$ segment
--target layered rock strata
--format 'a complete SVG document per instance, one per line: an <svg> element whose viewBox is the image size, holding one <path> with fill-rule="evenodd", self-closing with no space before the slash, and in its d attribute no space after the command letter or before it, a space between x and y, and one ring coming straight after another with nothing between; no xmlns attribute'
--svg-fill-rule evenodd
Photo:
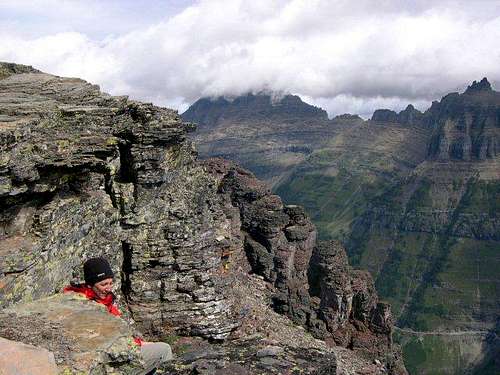
<svg viewBox="0 0 500 375"><path fill-rule="evenodd" d="M196 142L201 158L218 157L236 161L259 176L271 185L275 187L290 170L306 160L313 150L324 146L329 138L337 134L340 129L361 123L362 119L357 116L343 115L330 120L324 110L305 103L296 95L274 96L261 93L244 95L230 100L221 97L215 99L203 98L194 103L182 116L183 120L198 124L197 131L189 136Z"/></svg>
<svg viewBox="0 0 500 375"><path fill-rule="evenodd" d="M11 75L0 81L0 127L2 136L0 176L1 236L0 254L1 266L1 306L41 298L59 290L72 279L81 280L81 264L88 257L103 255L110 260L127 310L144 331L166 332L170 329L217 339L226 337L237 324L230 315L230 308L224 296L224 279L220 274L222 248L218 238L224 235L228 221L223 214L211 178L194 164L194 151L189 143L184 141L188 128L173 111L102 94L97 87L78 79L67 79L36 72L17 74L15 69Z"/></svg>
<svg viewBox="0 0 500 375"><path fill-rule="evenodd" d="M375 358L389 358L388 367L397 372L404 372L404 367L398 354L393 352L391 337L393 324L393 320L389 305L379 301L371 276L367 272L354 271L350 268L344 248L337 242L316 242L316 229L301 207L284 205L279 197L270 193L265 184L255 179L253 175L230 162L219 159L209 159L203 163L219 180L219 192L234 206L239 208L246 255L252 271L262 276L273 285L276 291L272 298L274 309L289 316L292 320L308 329L318 337L329 340L337 345L361 350Z"/></svg>
<svg viewBox="0 0 500 375"><path fill-rule="evenodd" d="M0 296L2 315L17 307L28 312L27 319L44 313L21 304L38 301L28 306L46 306L54 314L62 316L67 307L53 299L40 300L60 291L70 281L82 281L81 266L85 259L95 256L107 256L115 273L116 293L125 318L135 321L136 327L148 337L157 339L174 335L197 336L212 340L231 340L235 334L246 341L244 326L250 326L246 310L232 287L251 272L262 275L270 292L269 304L330 343L362 350L369 359L380 364L374 373L386 371L405 372L397 364L390 341L391 319L386 305L379 303L368 275L349 270L344 251L336 244L317 245L316 230L302 208L285 205L251 174L232 164L219 160L202 164L196 163L196 154L186 135L192 128L173 111L101 93L98 87L77 79L57 77L18 65L0 63ZM305 356L320 361L309 368L324 371L337 371L326 350L320 355L312 354ZM288 362L294 365L304 361L295 345L293 350L284 349L295 359ZM61 365L73 366L70 358L63 358ZM242 350L237 344L227 344L236 353ZM50 341L42 341L33 344L48 348ZM12 322L26 319L16 312ZM29 342L25 336L9 338ZM268 373L275 373L280 366L276 364ZM93 364L101 369L104 360ZM49 347L59 357L59 349Z"/></svg>

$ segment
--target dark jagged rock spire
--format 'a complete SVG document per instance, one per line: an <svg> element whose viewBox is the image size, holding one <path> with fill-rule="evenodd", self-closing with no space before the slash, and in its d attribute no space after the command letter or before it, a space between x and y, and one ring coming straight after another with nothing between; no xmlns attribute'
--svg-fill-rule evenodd
<svg viewBox="0 0 500 375"><path fill-rule="evenodd" d="M467 89L465 93L470 93L482 91L492 91L492 89L491 85L486 77L484 77L480 82L474 81L473 82Z"/></svg>

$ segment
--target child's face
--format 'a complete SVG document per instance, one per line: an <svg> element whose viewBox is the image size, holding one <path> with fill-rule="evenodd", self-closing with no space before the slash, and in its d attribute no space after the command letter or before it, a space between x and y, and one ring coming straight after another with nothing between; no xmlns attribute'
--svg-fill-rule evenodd
<svg viewBox="0 0 500 375"><path fill-rule="evenodd" d="M113 280L112 278L108 278L94 284L92 288L96 294L100 299L105 298L112 290L113 284Z"/></svg>

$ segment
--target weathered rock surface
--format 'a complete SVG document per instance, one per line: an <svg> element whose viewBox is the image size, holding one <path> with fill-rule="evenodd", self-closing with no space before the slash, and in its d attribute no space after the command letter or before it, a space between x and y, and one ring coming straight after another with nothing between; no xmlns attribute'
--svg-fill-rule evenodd
<svg viewBox="0 0 500 375"><path fill-rule="evenodd" d="M0 337L0 370L2 375L56 375L58 371L53 354L45 349L5 339Z"/></svg>
<svg viewBox="0 0 500 375"><path fill-rule="evenodd" d="M58 372L101 374L109 373L126 374L131 374L141 369L140 349L133 341L133 334L127 322L108 313L103 305L96 304L74 293L68 293L54 296L0 311L0 336L11 340L30 344L37 347L38 357L48 356L55 360L50 368L46 363L47 370L55 368L57 362ZM10 366L18 365L21 370L37 360L37 356L24 356L20 351L15 361L13 357L3 361L5 366L0 366L1 371ZM46 372L37 372L41 374Z"/></svg>
<svg viewBox="0 0 500 375"><path fill-rule="evenodd" d="M303 348L294 348L274 342L269 346L269 340L259 336L240 340L235 340L219 346L215 349L206 343L201 343L194 340L182 340L178 345L182 345L186 351L178 356L174 362L165 367L166 371L179 374L220 375L282 374L313 374L318 375L337 374L337 366L334 352Z"/></svg>
<svg viewBox="0 0 500 375"><path fill-rule="evenodd" d="M393 352L391 337L394 322L388 305L379 301L371 278L367 272L353 272L349 266L346 253L342 246L336 242L316 243L316 229L301 207L283 205L279 197L270 193L266 186L254 178L251 174L232 163L219 159L209 159L203 163L209 171L219 178L219 192L240 210L241 229L244 235L245 251L253 272L262 276L275 287L276 292L272 297L273 306L277 311L287 315L295 322L305 327L318 337L324 339L329 339L337 345L361 350L373 359L382 357L388 367L396 373L404 373L404 367L397 352Z"/></svg>
<svg viewBox="0 0 500 375"><path fill-rule="evenodd" d="M324 341L315 339L303 327L291 324L284 315L276 313L272 307L272 300L276 292L272 285L259 275L246 273L237 263L230 262L230 269L240 269L231 273L231 293L241 314L239 327L225 343L215 346L195 338L177 338L173 344L174 351L177 355L176 359L166 367L167 371L183 373L254 374L332 374L344 375L365 374L388 374L388 369L381 361L377 366L373 360L345 348L327 345Z"/></svg>
<svg viewBox="0 0 500 375"><path fill-rule="evenodd" d="M120 336L96 336L86 328L71 325L73 314L86 315L78 320L91 328L93 320L102 320L94 304L87 301L75 308L69 296L47 297L57 292L71 280L82 281L81 266L85 259L98 255L107 256L115 273L116 294L125 317L135 320L137 329L153 340L180 335L227 342L221 344L204 342L216 353L224 346L233 358L245 356L243 346L233 339L248 342L252 324L248 312L255 306L270 312L272 307L321 337L362 352L371 361L375 359L381 363L380 372L404 373L390 344L390 314L386 306L379 304L368 276L361 277L349 269L342 249L337 247L333 261L320 251L326 274L315 281L323 292L318 295L311 294L309 281L312 256L316 245L316 229L300 207L286 206L250 173L230 163L216 161L200 164L196 162L196 154L186 135L192 128L173 111L101 93L98 87L77 79L56 77L30 68L1 63L0 84L0 297L3 337L40 346L52 351L59 365L79 369L83 362L103 373L131 365L136 359L133 348L124 349L129 333L124 322L110 315L102 329ZM274 352L260 352L266 348L256 347L247 353L252 357L258 352L256 367L248 367L246 371L276 373L308 363L305 368L323 373L335 372L329 349L319 353L308 350L318 346L314 338L306 339L306 331L302 328L302 337L285 343L268 342L265 346L277 346ZM247 279L249 271L262 276L269 291L249 304L235 288ZM11 330L12 326L21 323L41 330L35 338ZM264 335L287 331L270 326L264 315L260 320ZM205 373L218 370L217 364L208 363L189 370ZM302 104L289 97L283 105L300 109ZM101 345L105 346L97 360L91 353ZM345 296L346 304L337 304L337 295ZM232 362L232 371L239 371L241 364ZM184 364L191 364L198 354L184 360ZM54 337L55 330L62 333L60 342ZM333 281L345 278L346 283L337 285ZM362 367L367 365L353 352ZM317 110L311 110L313 115L323 117Z"/></svg>
<svg viewBox="0 0 500 375"><path fill-rule="evenodd" d="M78 79L67 79L36 72L12 75L0 81L0 104L2 141L0 205L2 209L1 222L0 268L2 272L0 293L2 306L47 296L59 290L73 278L80 278L83 259L101 254L110 259L116 275L116 280L131 314L145 332L152 326L157 330L169 330L163 325L167 321L178 329L213 338L224 338L235 327L222 291L224 281L219 274L221 247L215 237L224 236L226 223L210 179L200 168L194 165L194 151L188 142L184 142L187 125L183 124L175 112L103 94L96 87Z"/></svg>

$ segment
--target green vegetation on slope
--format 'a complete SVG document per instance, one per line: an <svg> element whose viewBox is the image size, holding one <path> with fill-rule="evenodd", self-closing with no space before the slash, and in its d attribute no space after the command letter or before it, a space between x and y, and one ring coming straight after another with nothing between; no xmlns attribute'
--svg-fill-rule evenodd
<svg viewBox="0 0 500 375"><path fill-rule="evenodd" d="M485 215L495 218L500 210L500 183L471 179L466 182L456 179L448 186L424 177L411 177L399 182L354 173L344 166L325 174L325 166L318 169L313 168L295 173L277 191L286 202L304 205L317 225L321 238L338 238L347 245L351 264L369 270L374 277L379 295L391 303L399 326L427 332L447 330L486 330L500 308L500 296L498 267L500 263L500 242L481 238L457 237L451 233L458 220L475 215ZM401 333L406 364L411 374L458 374L481 358L469 354L475 351L480 354L484 344L482 336L473 336L468 343L461 337L428 335L418 338ZM415 222L411 231L404 229L409 222ZM444 217L432 213L448 209Z"/></svg>
<svg viewBox="0 0 500 375"><path fill-rule="evenodd" d="M490 216L497 216L500 212L500 183L488 181L479 181L475 179L471 179L468 183L466 192L461 202L464 213L486 213Z"/></svg>
<svg viewBox="0 0 500 375"><path fill-rule="evenodd" d="M353 220L361 215L370 207L370 201L384 190L385 186L382 181L366 182L366 178L360 175L350 174L346 168L342 167L328 173L319 173L315 171L310 172L301 170L294 173L285 184L278 186L276 192L286 203L303 205L318 227L320 239L338 239L343 240L350 233Z"/></svg>
<svg viewBox="0 0 500 375"><path fill-rule="evenodd" d="M480 353L482 342L480 338L475 342L471 341L469 337L463 336L453 337L426 335L402 335L398 333L395 338L397 342L401 344L403 348L403 355L405 359L405 365L410 374L429 375L455 374L460 373L469 368L472 360L474 356L468 358L463 356L463 353L469 350L474 353Z"/></svg>
<svg viewBox="0 0 500 375"><path fill-rule="evenodd" d="M419 331L489 329L500 309L499 282L500 214L500 182L498 178L498 116L499 94L489 89L483 92L470 92L466 95L453 94L434 104L424 116L424 122L401 121L397 123L382 120L344 124L331 133L322 131L320 143L317 133L308 131L308 150L302 161L294 158L295 163L279 163L280 158L274 154L246 161L245 165L262 177L280 175L268 181L285 202L304 206L318 228L319 239L340 239L347 248L351 265L369 270L374 277L380 296L390 302L401 326ZM409 366L413 373L461 373L460 364L471 362L466 357L469 350L465 344L458 352L452 337L446 342L438 337L426 337L423 341L407 343L406 355L416 354ZM269 123L276 133L289 144L290 129ZM462 358L447 367L445 362L456 356ZM301 140L307 133L295 130ZM465 142L468 135L472 138L472 146ZM450 348L439 348L447 343ZM474 338L471 347L478 343ZM417 345L421 345L420 357Z"/></svg>

